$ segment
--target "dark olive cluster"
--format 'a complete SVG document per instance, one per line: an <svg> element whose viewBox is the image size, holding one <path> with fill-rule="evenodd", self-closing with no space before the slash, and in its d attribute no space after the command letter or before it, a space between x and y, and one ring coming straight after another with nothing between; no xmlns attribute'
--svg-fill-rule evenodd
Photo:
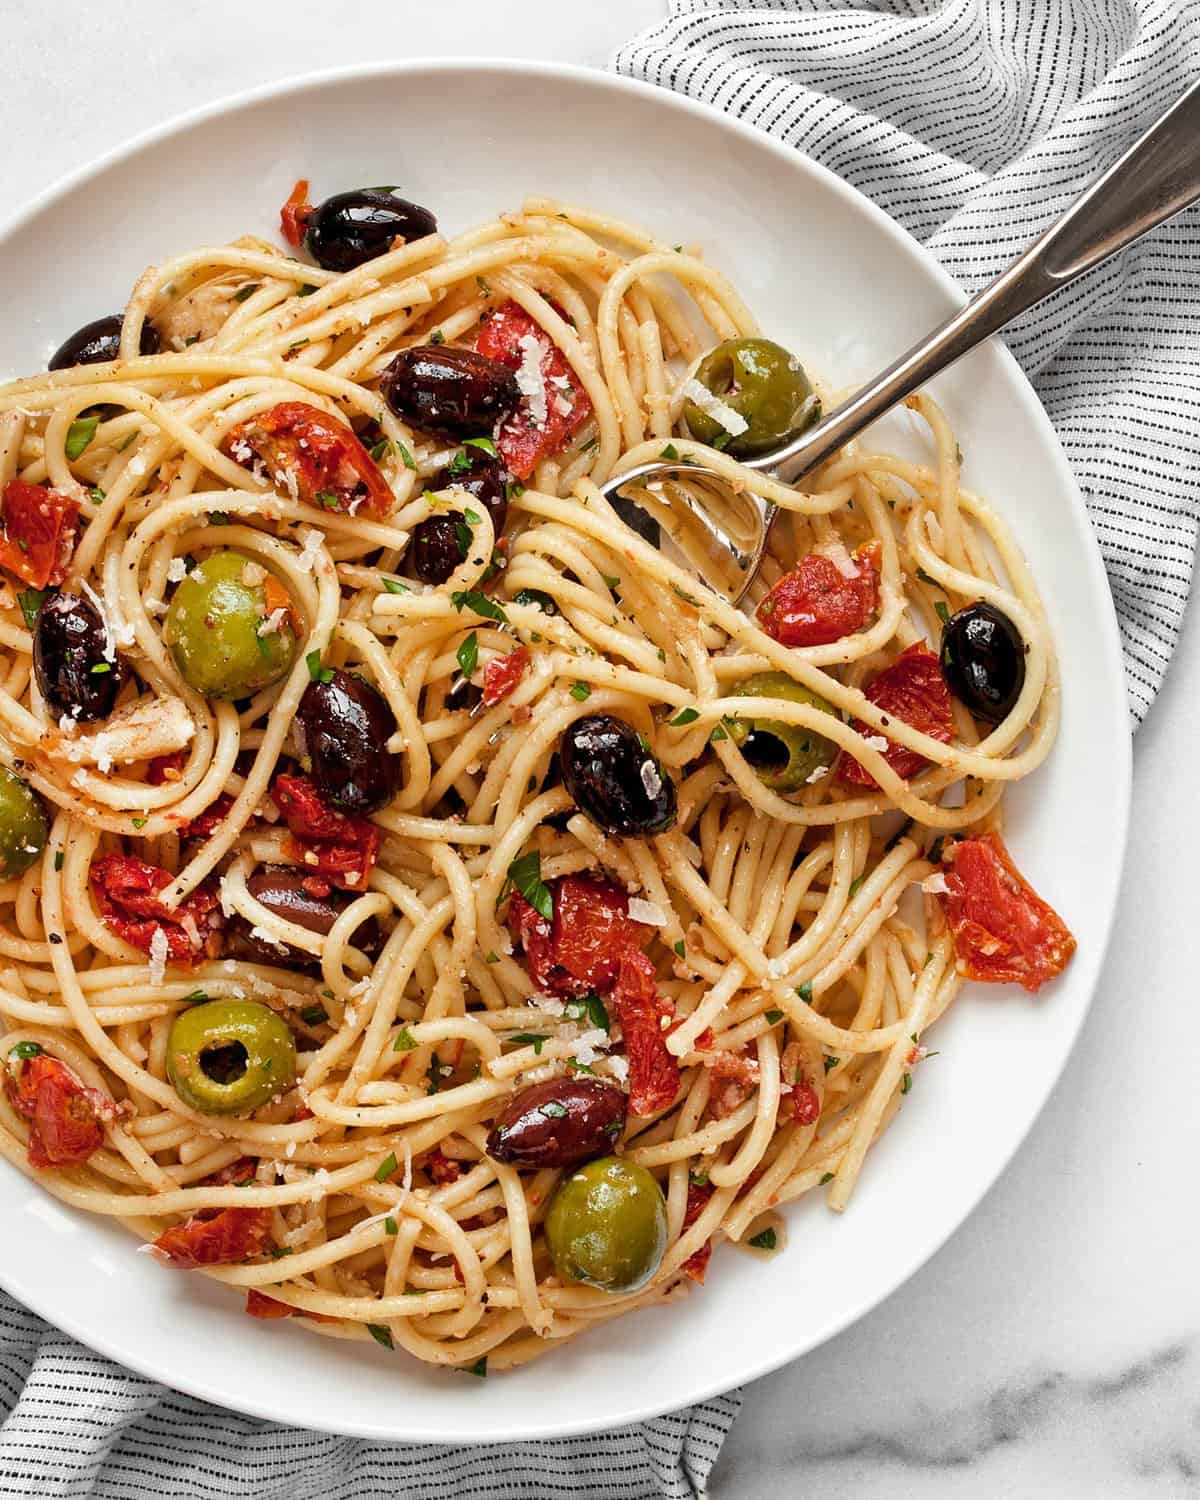
<svg viewBox="0 0 1200 1500"><path fill-rule="evenodd" d="M438 223L430 211L401 197L389 186L346 191L329 197L312 210L307 219L304 242L306 249L323 269L346 272L388 252L399 237L407 243L436 233Z"/></svg>

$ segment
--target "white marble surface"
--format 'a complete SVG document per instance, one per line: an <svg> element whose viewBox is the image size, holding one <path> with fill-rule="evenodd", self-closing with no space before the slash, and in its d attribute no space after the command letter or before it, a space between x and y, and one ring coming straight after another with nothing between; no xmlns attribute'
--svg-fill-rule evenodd
<svg viewBox="0 0 1200 1500"><path fill-rule="evenodd" d="M1195 976L1200 970L1199 881L1189 871L1200 824L1195 786L1200 732L1200 624L1193 609L1164 692L1137 741L1133 832L1121 921L1096 1006L1060 1087L1013 1166L954 1240L884 1306L808 1358L753 1385L713 1480L712 1493L724 1500L847 1492L859 1500L944 1500L1055 1496L1057 1500L1159 1500L1200 1493L1200 1289L1194 1150L1200 1134L1200 1030ZM11 209L73 166L167 117L256 83L337 63L409 55L539 56L601 66L615 43L660 15L661 1L465 0L324 0L208 0L197 6L143 0L103 6L81 0L4 0L7 64L0 100L5 206Z"/></svg>

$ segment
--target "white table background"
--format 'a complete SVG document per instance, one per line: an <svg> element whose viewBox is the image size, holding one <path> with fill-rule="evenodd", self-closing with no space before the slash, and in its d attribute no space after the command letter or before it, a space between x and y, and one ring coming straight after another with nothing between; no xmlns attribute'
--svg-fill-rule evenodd
<svg viewBox="0 0 1200 1500"><path fill-rule="evenodd" d="M858 1500L1024 1497L1124 1499L1200 1495L1200 1321L1195 1154L1200 1118L1199 881L1187 873L1200 831L1197 774L1200 740L1200 626L1192 609L1168 683L1137 740L1132 836L1121 913L1105 980L1062 1084L1013 1165L953 1241L882 1307L808 1358L755 1384L714 1476L711 1493L726 1500L846 1490ZM3 0L6 64L0 98L4 209L8 213L70 169L176 113L272 79L343 63L420 55L530 56L603 66L613 45L662 15L662 0L287 0L119 0Z"/></svg>

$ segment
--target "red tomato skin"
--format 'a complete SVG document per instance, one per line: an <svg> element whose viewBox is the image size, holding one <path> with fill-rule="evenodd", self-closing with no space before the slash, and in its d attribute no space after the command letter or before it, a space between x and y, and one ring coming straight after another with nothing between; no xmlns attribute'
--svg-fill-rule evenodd
<svg viewBox="0 0 1200 1500"><path fill-rule="evenodd" d="M667 1048L664 1021L673 1018L673 1007L659 995L653 963L641 949L626 949L622 952L613 999L624 1034L624 1042L629 1065L629 1107L631 1113L644 1117L666 1108L674 1101L679 1088L679 1069L677 1061Z"/></svg>
<svg viewBox="0 0 1200 1500"><path fill-rule="evenodd" d="M831 559L818 552L809 552L792 571L784 575L761 601L756 612L759 624L770 637L791 648L829 644L861 630L878 610L880 543L872 541L857 548L851 557L858 567L858 576L845 579Z"/></svg>
<svg viewBox="0 0 1200 1500"><path fill-rule="evenodd" d="M2 528L0 532L0 566L32 587L40 589L61 584L66 576L75 546L80 501L47 487L12 479L4 488Z"/></svg>
<svg viewBox="0 0 1200 1500"><path fill-rule="evenodd" d="M147 773L147 783L155 786L180 780L180 774L187 761L187 754L183 751L179 751L153 758L149 763Z"/></svg>
<svg viewBox="0 0 1200 1500"><path fill-rule="evenodd" d="M371 870L377 858L381 841L380 829L368 820L348 816L330 807L321 800L313 783L303 776L280 775L274 782L272 792L290 832L288 853L311 874L323 876L342 889L366 891Z"/></svg>
<svg viewBox="0 0 1200 1500"><path fill-rule="evenodd" d="M28 1160L37 1169L78 1165L86 1162L103 1143L105 1121L115 1118L116 1108L102 1093L86 1086L69 1066L45 1053L23 1060L16 1076L12 1068L4 1067L4 1090L15 1111L29 1122Z"/></svg>
<svg viewBox="0 0 1200 1500"><path fill-rule="evenodd" d="M348 512L357 499L370 515L384 516L393 508L394 496L381 472L351 428L312 404L294 402L283 402L231 428L223 446L236 461L246 463L256 454L264 463L273 481L286 486L289 475L294 481L298 498L307 504Z"/></svg>
<svg viewBox="0 0 1200 1500"><path fill-rule="evenodd" d="M182 1223L165 1229L153 1243L159 1258L174 1268L186 1269L241 1261L262 1252L270 1231L272 1219L271 1211L265 1208L231 1208L200 1210Z"/></svg>
<svg viewBox="0 0 1200 1500"><path fill-rule="evenodd" d="M910 646L888 667L879 673L865 689L865 697L884 713L897 718L944 744L951 743L955 734L950 695L942 674L938 656L919 641ZM900 778L909 780L930 763L916 752L892 742L883 757ZM839 769L839 777L845 784L877 789L878 783L855 759L845 756ZM852 726L865 736L880 732L856 719Z"/></svg>
<svg viewBox="0 0 1200 1500"><path fill-rule="evenodd" d="M312 210L309 200L309 179L301 178L296 181L290 194L280 210L281 232L286 242L295 248L301 247L308 220Z"/></svg>
<svg viewBox="0 0 1200 1500"><path fill-rule="evenodd" d="M991 832L954 842L944 855L944 875L948 889L936 896L953 938L957 971L967 977L985 982L1015 982L1032 992L1064 970L1076 948L1076 940L1058 915L1033 889L1017 869L1000 837Z"/></svg>
<svg viewBox="0 0 1200 1500"><path fill-rule="evenodd" d="M514 690L523 678L530 665L530 652L523 644L504 656L491 659L484 668L483 705L490 708L500 702Z"/></svg>
<svg viewBox="0 0 1200 1500"><path fill-rule="evenodd" d="M522 363L521 339L532 334L542 346L540 369L547 402L547 415L543 427L531 427L528 398L523 398L515 413L503 423L496 444L509 469L520 480L527 479L542 459L560 451L592 414L591 402L567 359L518 303L508 302L489 315L482 325L476 344L477 351L515 371ZM559 412L556 400L560 396L571 403L569 412Z"/></svg>
<svg viewBox="0 0 1200 1500"><path fill-rule="evenodd" d="M269 1296L252 1287L248 1290L245 1311L249 1316L265 1320L283 1319L293 1316L301 1317L316 1322L332 1323L341 1322L339 1318L299 1309Z"/></svg>
<svg viewBox="0 0 1200 1500"><path fill-rule="evenodd" d="M698 1184L689 1182L682 1229L686 1231L696 1222L715 1190L710 1184ZM681 1269L689 1278L699 1284L703 1283L712 1251L711 1239L702 1246L682 1264Z"/></svg>
<svg viewBox="0 0 1200 1500"><path fill-rule="evenodd" d="M554 906L553 923L547 922L517 891L511 895L508 921L524 947L527 965L534 982L543 993L578 998L592 990L609 992L617 980L622 953L629 947L637 948L646 929L628 920L628 899L624 892L606 880L584 875L568 875L550 883Z"/></svg>
<svg viewBox="0 0 1200 1500"><path fill-rule="evenodd" d="M234 804L234 799L230 794L222 793L210 807L186 824L181 826L179 832L185 837L194 838L207 837L212 834L224 819Z"/></svg>
<svg viewBox="0 0 1200 1500"><path fill-rule="evenodd" d="M425 1171L432 1181L439 1185L444 1185L457 1181L461 1174L462 1168L460 1163L448 1157L437 1147L430 1153L425 1165Z"/></svg>
<svg viewBox="0 0 1200 1500"><path fill-rule="evenodd" d="M121 939L148 953L156 930L162 929L166 936L170 962L188 967L208 957L219 941L216 935L218 897L207 883L194 890L173 912L162 905L157 894L174 878L165 870L132 857L109 855L93 860L89 878L93 895L105 924ZM194 921L200 940L198 946L182 923L188 916Z"/></svg>

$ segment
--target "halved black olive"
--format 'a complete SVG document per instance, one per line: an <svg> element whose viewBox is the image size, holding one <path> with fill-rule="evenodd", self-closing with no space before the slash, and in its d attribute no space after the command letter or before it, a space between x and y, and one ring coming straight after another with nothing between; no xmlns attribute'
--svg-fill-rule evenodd
<svg viewBox="0 0 1200 1500"><path fill-rule="evenodd" d="M507 516L506 481L508 477L507 471L497 455L468 443L449 465L437 473L428 481L427 488L431 493L451 488L465 490L488 510L497 539L502 533Z"/></svg>
<svg viewBox="0 0 1200 1500"><path fill-rule="evenodd" d="M664 832L675 824L677 813L676 785L630 724L610 715L588 715L575 720L561 735L559 761L563 782L579 809L603 831L623 836L645 836Z"/></svg>
<svg viewBox="0 0 1200 1500"><path fill-rule="evenodd" d="M990 604L979 601L955 613L946 624L943 631L940 656L943 674L950 689L974 717L990 723L999 723L1008 715L1020 695L1025 679L1025 645L1017 628L1007 616Z"/></svg>
<svg viewBox="0 0 1200 1500"><path fill-rule="evenodd" d="M430 211L396 195L391 188L363 188L333 195L318 205L308 217L304 242L308 251L323 268L341 272L349 271L389 251L398 236L409 243L437 232L437 221Z"/></svg>
<svg viewBox="0 0 1200 1500"><path fill-rule="evenodd" d="M445 582L466 557L462 547L463 533L459 528L468 528L463 513L455 511L435 514L419 522L413 530L409 554L416 577L423 582L436 585Z"/></svg>
<svg viewBox="0 0 1200 1500"><path fill-rule="evenodd" d="M266 866L247 879L247 890L262 905L280 917L319 935L327 935L349 899L341 892L331 888L325 895L314 894L314 887L320 889L320 883L288 866ZM225 957L292 968L303 971L320 971L320 957L287 944L275 944L255 930L244 917L236 913L225 927L223 953ZM383 947L383 936L375 919L371 917L362 923L352 935L352 943L370 957L376 957Z"/></svg>
<svg viewBox="0 0 1200 1500"><path fill-rule="evenodd" d="M39 607L33 630L33 661L38 688L55 719L66 716L77 722L92 722L106 718L112 711L126 673L123 660L106 658L107 631L98 609L85 597L64 592L46 595Z"/></svg>
<svg viewBox="0 0 1200 1500"><path fill-rule="evenodd" d="M334 669L328 679L311 681L304 692L296 715L311 764L311 776L322 799L343 811L360 817L381 807L398 791L400 776L400 758L386 750L387 741L396 731L396 721L386 700L373 686L345 671Z"/></svg>
<svg viewBox="0 0 1200 1500"><path fill-rule="evenodd" d="M497 422L510 414L521 397L514 372L474 350L454 346L433 344L412 346L400 352L387 367L381 379L381 391L391 410L399 417L428 432L455 440L489 433Z"/></svg>
<svg viewBox="0 0 1200 1500"><path fill-rule="evenodd" d="M48 363L48 369L53 371L85 364L109 362L118 359L124 315L116 314L95 320L81 327L61 344ZM147 320L142 325L139 343L141 355L151 355L159 352L161 340L154 325Z"/></svg>

